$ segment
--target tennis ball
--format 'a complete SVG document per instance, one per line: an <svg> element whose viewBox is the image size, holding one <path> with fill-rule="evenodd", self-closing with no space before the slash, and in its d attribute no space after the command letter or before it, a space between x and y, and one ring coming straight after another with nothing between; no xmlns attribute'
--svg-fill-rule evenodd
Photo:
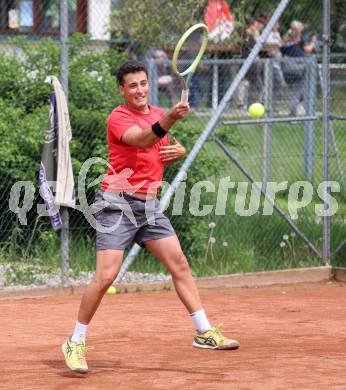
<svg viewBox="0 0 346 390"><path fill-rule="evenodd" d="M258 118L262 117L265 111L265 110L264 106L260 103L254 103L250 105L248 109L248 112L251 117L255 119Z"/></svg>
<svg viewBox="0 0 346 390"><path fill-rule="evenodd" d="M115 295L117 292L116 288L114 286L110 286L107 291L106 293L109 295Z"/></svg>

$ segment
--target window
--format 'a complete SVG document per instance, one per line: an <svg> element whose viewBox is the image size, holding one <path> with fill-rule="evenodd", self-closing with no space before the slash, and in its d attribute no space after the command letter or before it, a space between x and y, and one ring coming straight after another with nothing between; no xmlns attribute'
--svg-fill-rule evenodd
<svg viewBox="0 0 346 390"><path fill-rule="evenodd" d="M11 34L48 35L58 35L60 30L60 0L0 0L0 34ZM69 24L69 33L80 32L86 32L87 4L87 0L68 0Z"/></svg>

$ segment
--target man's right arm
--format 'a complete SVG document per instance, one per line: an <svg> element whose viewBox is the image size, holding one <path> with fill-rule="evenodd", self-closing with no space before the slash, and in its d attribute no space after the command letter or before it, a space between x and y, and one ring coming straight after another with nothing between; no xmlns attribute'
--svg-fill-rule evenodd
<svg viewBox="0 0 346 390"><path fill-rule="evenodd" d="M129 145L142 148L146 148L150 147L156 143L161 139L152 129L152 127L146 129L142 129L137 126L133 126L128 129L123 135L121 139L125 143ZM168 132L177 120L181 119L187 115L189 111L189 106L186 104L177 103L169 112L164 114L163 116L158 122L160 126L164 131Z"/></svg>

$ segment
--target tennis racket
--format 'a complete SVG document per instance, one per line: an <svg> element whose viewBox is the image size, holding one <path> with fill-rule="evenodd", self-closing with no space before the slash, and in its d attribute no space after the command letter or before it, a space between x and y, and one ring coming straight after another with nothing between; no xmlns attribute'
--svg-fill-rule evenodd
<svg viewBox="0 0 346 390"><path fill-rule="evenodd" d="M181 97L181 103L187 103L189 95L189 86L193 75L206 49L208 41L208 29L206 25L201 23L192 26L182 35L175 48L172 60L172 68L174 73L181 78L183 87Z"/></svg>

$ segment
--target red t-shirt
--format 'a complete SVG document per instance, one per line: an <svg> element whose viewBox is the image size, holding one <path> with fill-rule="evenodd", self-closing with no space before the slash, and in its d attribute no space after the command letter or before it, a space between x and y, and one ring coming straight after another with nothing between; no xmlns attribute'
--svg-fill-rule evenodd
<svg viewBox="0 0 346 390"><path fill-rule="evenodd" d="M164 111L156 106L149 105L149 113L145 114L140 113L130 110L126 105L122 105L114 109L108 118L107 123L107 141L109 148L109 160L111 167L108 168L107 175L102 182L101 187L103 191L116 192L138 192L156 194L161 184L165 164L161 160L158 152L160 147L169 144L168 134L151 147L147 148L141 148L128 145L122 141L122 137L127 130L133 126L137 126L144 130L149 128L164 115Z"/></svg>

